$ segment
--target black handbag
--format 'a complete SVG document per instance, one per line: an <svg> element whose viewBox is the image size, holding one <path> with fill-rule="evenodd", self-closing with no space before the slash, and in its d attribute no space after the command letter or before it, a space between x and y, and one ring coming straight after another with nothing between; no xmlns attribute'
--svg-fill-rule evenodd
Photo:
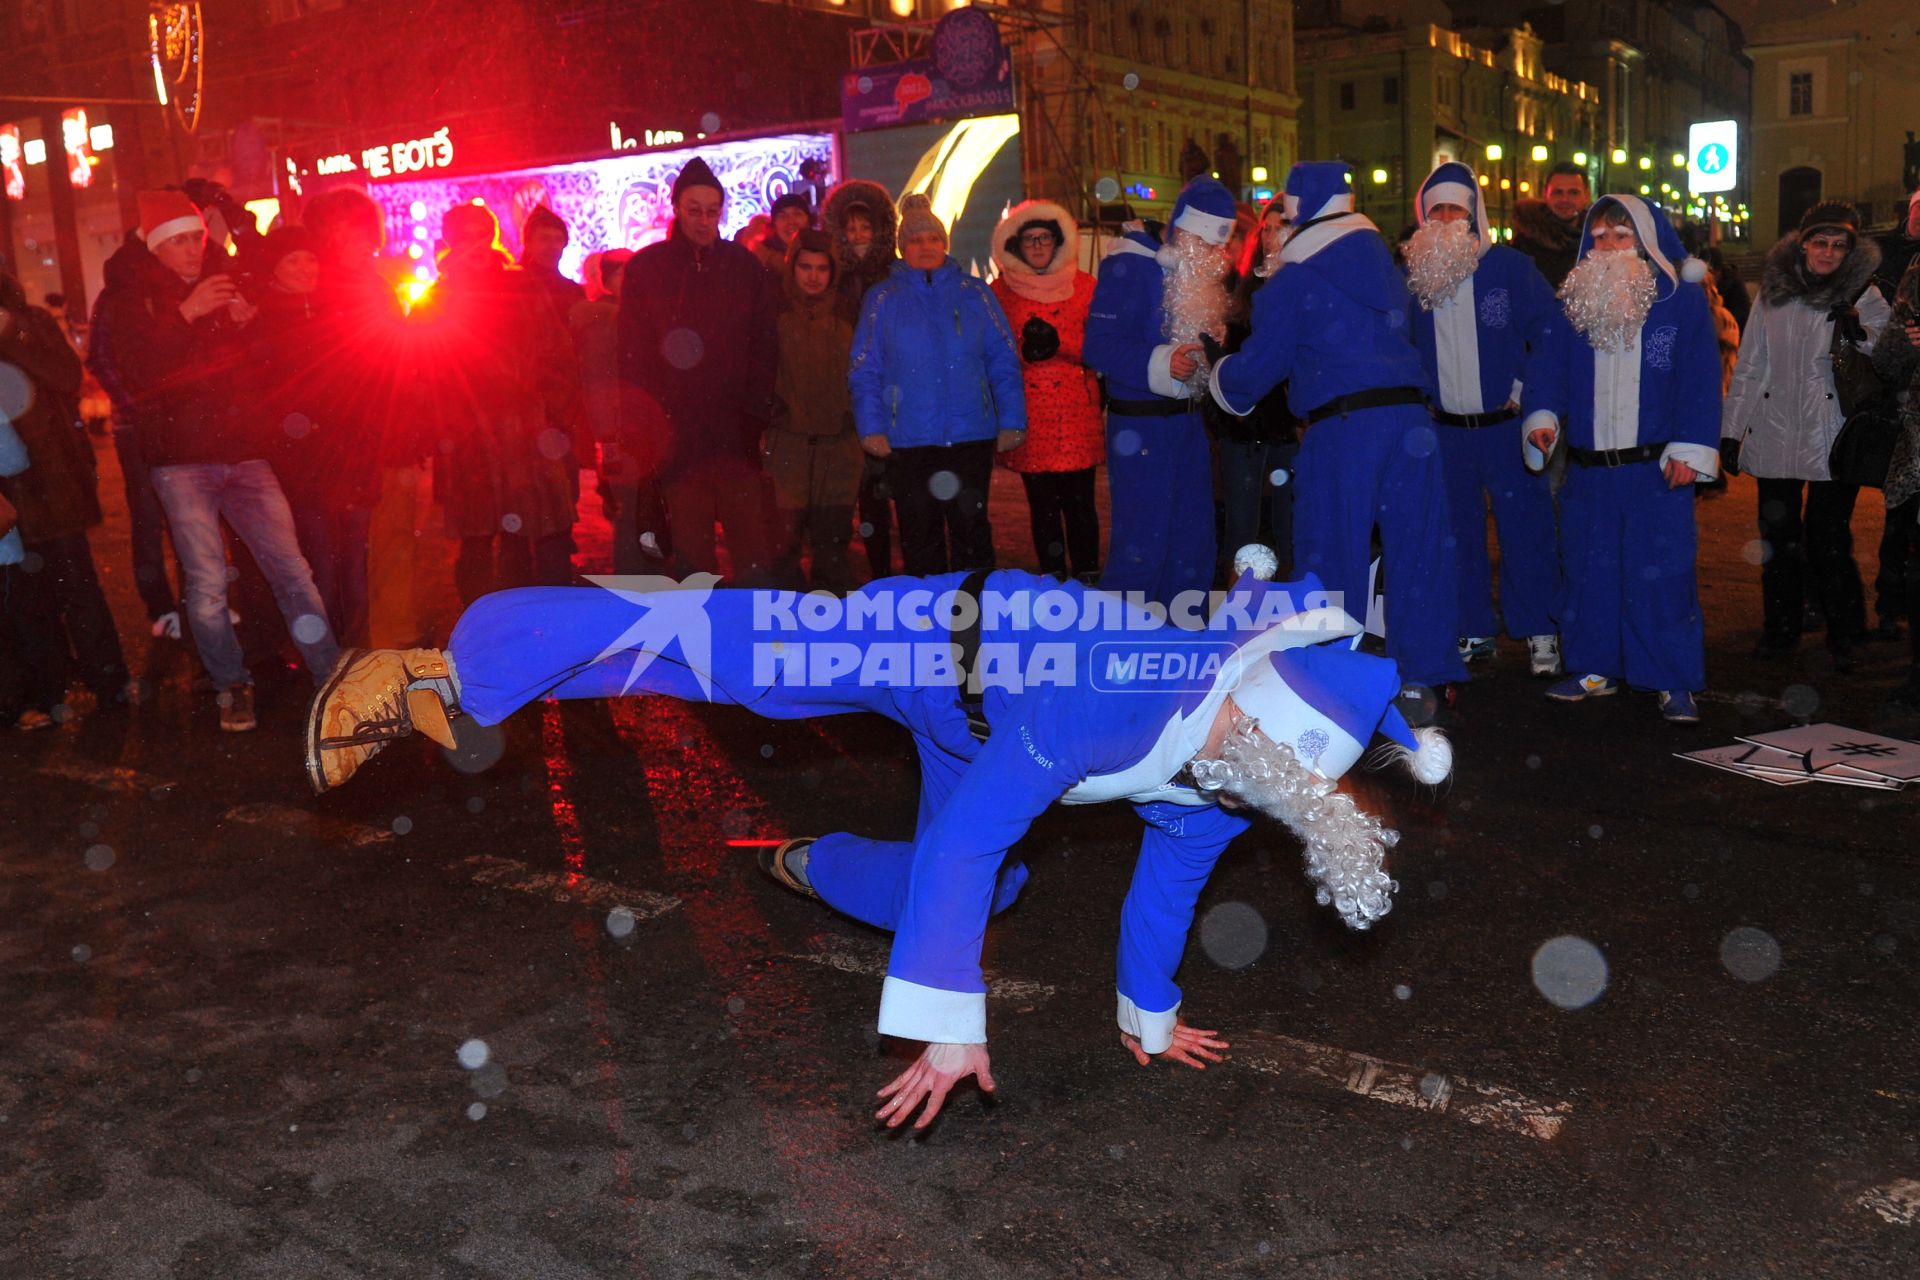
<svg viewBox="0 0 1920 1280"><path fill-rule="evenodd" d="M1885 483L1894 447L1901 430L1897 398L1874 370L1870 353L1866 349L1866 335L1853 306L1834 308L1831 350L1836 396L1846 419L1829 452L1829 474L1835 482L1880 489Z"/></svg>

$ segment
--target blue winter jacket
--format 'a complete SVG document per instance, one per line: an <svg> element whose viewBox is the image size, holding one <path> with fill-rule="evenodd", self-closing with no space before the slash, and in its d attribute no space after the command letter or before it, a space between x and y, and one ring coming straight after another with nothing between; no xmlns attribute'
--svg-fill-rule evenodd
<svg viewBox="0 0 1920 1280"><path fill-rule="evenodd" d="M1024 430L1026 419L1021 362L1004 312L987 285L961 271L950 256L941 267L927 272L896 260L888 277L867 293L854 339L849 378L855 422L861 436L885 435L893 448L945 446L994 438L1000 430Z"/></svg>

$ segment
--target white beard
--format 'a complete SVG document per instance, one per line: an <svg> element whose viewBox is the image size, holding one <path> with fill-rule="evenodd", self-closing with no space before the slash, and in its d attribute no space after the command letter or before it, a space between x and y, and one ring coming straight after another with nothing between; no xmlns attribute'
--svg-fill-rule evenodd
<svg viewBox="0 0 1920 1280"><path fill-rule="evenodd" d="M1191 236L1181 234L1169 248L1173 259L1170 266L1161 258L1165 275L1163 295L1167 318L1166 337L1175 345L1197 342L1203 332L1220 341L1226 340L1225 321L1229 298L1223 281L1229 264L1221 249ZM1203 360L1185 383L1191 395L1200 396L1207 390L1208 370Z"/></svg>
<svg viewBox="0 0 1920 1280"><path fill-rule="evenodd" d="M1411 288L1424 310L1433 311L1453 297L1461 283L1473 275L1480 261L1480 240L1467 221L1427 222L1411 237L1405 252Z"/></svg>
<svg viewBox="0 0 1920 1280"><path fill-rule="evenodd" d="M1631 348L1656 298L1653 268L1645 258L1631 251L1591 252L1569 273L1559 292L1571 323L1596 351L1619 353Z"/></svg>

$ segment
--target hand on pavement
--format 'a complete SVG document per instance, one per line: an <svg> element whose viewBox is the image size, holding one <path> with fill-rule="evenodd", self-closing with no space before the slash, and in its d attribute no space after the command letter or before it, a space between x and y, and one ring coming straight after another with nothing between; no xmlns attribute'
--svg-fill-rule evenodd
<svg viewBox="0 0 1920 1280"><path fill-rule="evenodd" d="M1229 1049L1231 1044L1218 1038L1219 1032L1212 1030L1202 1030L1189 1027L1182 1021L1175 1025L1171 1046L1159 1055L1148 1055L1137 1037L1123 1032L1121 1038L1123 1044L1143 1067L1150 1065L1152 1057L1157 1056L1201 1070L1206 1069L1206 1060L1221 1062L1225 1059L1215 1051Z"/></svg>
<svg viewBox="0 0 1920 1280"><path fill-rule="evenodd" d="M879 1091L877 1097L892 1099L876 1113L876 1119L884 1121L889 1128L898 1128L925 1101L926 1107L914 1127L923 1130L937 1117L953 1087L970 1074L976 1076L983 1092L993 1093L995 1086L990 1073L988 1052L986 1044L929 1043L912 1066Z"/></svg>
<svg viewBox="0 0 1920 1280"><path fill-rule="evenodd" d="M1202 345L1196 342L1183 344L1176 347L1171 354L1169 369L1171 375L1175 380L1183 381L1192 376L1198 365L1199 353L1203 351Z"/></svg>

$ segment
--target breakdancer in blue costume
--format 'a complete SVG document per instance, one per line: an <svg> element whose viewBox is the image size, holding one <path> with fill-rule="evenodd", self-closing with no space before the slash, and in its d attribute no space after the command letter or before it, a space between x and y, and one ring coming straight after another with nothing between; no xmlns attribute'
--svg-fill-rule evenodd
<svg viewBox="0 0 1920 1280"><path fill-rule="evenodd" d="M882 840L846 833L790 841L765 856L762 868L782 883L895 935L878 1018L881 1033L928 1043L917 1062L882 1091L881 1119L898 1126L925 1102L918 1126L929 1123L957 1082L972 1074L991 1090L981 949L988 918L1012 904L1028 874L1007 852L1050 805L1129 801L1144 822L1138 865L1121 913L1117 1016L1123 1042L1144 1066L1155 1055L1202 1068L1226 1043L1181 1021L1176 975L1198 895L1229 842L1264 812L1304 840L1309 877L1352 927L1364 928L1391 907L1382 856L1397 838L1333 786L1380 730L1422 782L1445 780L1452 750L1436 729L1411 730L1392 705L1401 683L1391 662L1352 650L1359 627L1312 579L1279 587L1245 575L1210 617L1180 626L1114 595L1015 571L879 580L848 597L711 589L711 579L661 590L529 588L477 600L462 617L446 650L357 651L343 659L312 705L307 742L309 776L318 791L340 784L385 743L415 730L452 745L451 711L494 725L533 699L656 695L746 707L767 718L789 719L863 711L885 716L911 731L922 767L919 814L911 840Z"/></svg>
<svg viewBox="0 0 1920 1280"><path fill-rule="evenodd" d="M1295 467L1294 539L1296 564L1351 602L1367 598L1373 530L1379 529L1384 558L1386 649L1409 684L1429 688L1468 678L1457 649L1457 588L1444 476L1420 358L1409 336L1407 288L1373 222L1353 211L1351 169L1342 162L1295 164L1284 193L1291 232L1281 251L1282 265L1256 297L1251 334L1238 353L1221 358L1209 381L1213 398L1226 412L1245 417L1276 385L1289 380L1289 407L1309 424Z"/></svg>
<svg viewBox="0 0 1920 1280"><path fill-rule="evenodd" d="M1509 635L1527 641L1533 675L1558 675L1562 666L1555 617L1561 591L1560 558L1552 499L1545 474L1529 473L1520 456L1522 371L1529 349L1561 314L1552 290L1531 259L1510 246L1494 243L1475 174L1463 163L1449 161L1438 166L1422 184L1416 205L1419 227L1405 250L1415 305L1409 312L1413 333L1433 394L1433 413L1446 480L1458 568L1461 658L1468 663L1492 656L1498 625L1491 596L1486 531L1487 494L1491 494L1500 545L1500 616Z"/></svg>
<svg viewBox="0 0 1920 1280"><path fill-rule="evenodd" d="M1569 678L1549 688L1547 696L1566 703L1614 694L1621 683L1656 691L1662 717L1681 724L1698 720L1693 694L1704 687L1704 629L1695 582L1696 536L1693 485L1717 476L1721 385L1716 334L1702 288L1706 265L1689 257L1664 213L1636 195L1609 195L1589 209L1579 260L1560 290L1565 311L1528 365L1524 451L1529 467L1539 468L1564 434L1572 467L1560 495L1568 593L1560 618Z"/></svg>
<svg viewBox="0 0 1920 1280"><path fill-rule="evenodd" d="M1231 193L1215 178L1195 177L1178 195L1163 243L1145 230L1132 230L1112 244L1104 258L1090 307L1084 344L1084 363L1105 377L1109 399L1107 433L1111 512L1110 552L1100 587L1168 605L1181 592L1211 587L1216 557L1211 457L1199 399L1204 394L1201 332L1224 340L1226 246L1237 210Z"/></svg>

